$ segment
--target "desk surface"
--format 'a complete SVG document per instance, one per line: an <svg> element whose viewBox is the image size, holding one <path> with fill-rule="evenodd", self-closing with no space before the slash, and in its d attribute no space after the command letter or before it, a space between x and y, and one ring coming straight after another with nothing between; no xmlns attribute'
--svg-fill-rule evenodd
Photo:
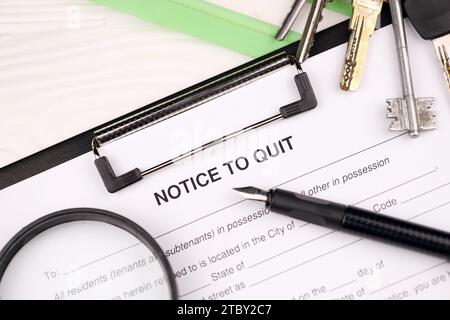
<svg viewBox="0 0 450 320"><path fill-rule="evenodd" d="M0 111L0 167L10 163L151 102L250 60L247 56L204 42L187 35L171 31L91 3L87 0L3 0L0 4L0 98L2 104ZM284 0L283 5L275 8L265 20L274 23L285 15L291 1ZM240 4L236 7L241 12L248 14L254 12L259 19L261 14L254 10L256 1L238 2L228 1L228 6L235 2ZM342 15L330 14L322 27L342 21ZM214 0L218 5L225 1Z"/></svg>

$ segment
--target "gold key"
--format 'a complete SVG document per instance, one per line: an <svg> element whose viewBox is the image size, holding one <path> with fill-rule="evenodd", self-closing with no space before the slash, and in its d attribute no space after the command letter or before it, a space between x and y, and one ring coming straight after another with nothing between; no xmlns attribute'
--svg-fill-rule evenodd
<svg viewBox="0 0 450 320"><path fill-rule="evenodd" d="M354 91L358 89L361 79L363 67L368 45L369 39L374 32L378 16L379 16L383 4L383 0L352 0L353 10L349 28L351 33L347 48L344 66L343 67L340 83L340 88L345 91L349 90Z"/></svg>

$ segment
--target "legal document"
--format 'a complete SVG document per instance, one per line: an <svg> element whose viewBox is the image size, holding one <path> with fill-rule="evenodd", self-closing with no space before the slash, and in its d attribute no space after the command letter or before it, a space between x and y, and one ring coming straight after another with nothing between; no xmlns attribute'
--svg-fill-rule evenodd
<svg viewBox="0 0 450 320"><path fill-rule="evenodd" d="M203 152L178 164L145 177L142 181L113 194L106 191L95 168L92 154L83 155L1 191L0 196L1 211L0 240L1 248L21 227L46 214L71 207L92 207L113 211L134 220L155 237L172 266L182 299L421 299L450 298L450 267L445 259L313 225L267 211L262 204L244 200L231 188L251 185L267 189L276 187L372 210L376 214L383 214L450 231L450 101L431 44L420 39L407 23L408 40L417 97L435 97L434 107L437 113L437 129L424 132L417 138L388 130L390 119L386 119L386 99L402 96L400 76L391 26L378 31L372 37L361 88L355 93L339 91L338 82L345 51L345 44L309 59L302 67L309 76L319 103L316 109L271 124ZM64 232L48 231L47 250L34 254L20 256L12 262L0 287L1 298L14 297L24 291L49 299L91 298L132 299L145 298L152 286L147 283L145 269L149 264L143 247L132 236L103 240L101 232L94 231L89 238L67 227ZM137 167L145 169L201 144L277 113L279 107L299 99L293 77L297 72L296 67L288 66L261 79L179 115L109 144L102 148L118 175ZM62 255L55 257L53 246L65 246ZM83 242L89 249L82 252L72 251ZM63 259L72 259L69 266Z"/></svg>

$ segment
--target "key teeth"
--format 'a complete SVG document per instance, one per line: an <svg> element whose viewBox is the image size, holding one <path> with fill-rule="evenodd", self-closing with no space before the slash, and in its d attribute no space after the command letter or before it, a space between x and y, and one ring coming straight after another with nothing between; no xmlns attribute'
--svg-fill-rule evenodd
<svg viewBox="0 0 450 320"><path fill-rule="evenodd" d="M389 129L392 131L400 131L405 130L403 122L400 120L404 118L403 117L401 105L401 100L403 100L399 98L396 98L392 99L388 99L386 100L387 104L387 118L391 118L393 119L389 125Z"/></svg>
<svg viewBox="0 0 450 320"><path fill-rule="evenodd" d="M447 48L448 46L450 49L450 35L446 35L442 40L442 37L438 39L440 39L441 40L434 44L438 60L442 68L446 82L447 82L448 89L450 92L450 57ZM444 43L439 43L442 41Z"/></svg>
<svg viewBox="0 0 450 320"><path fill-rule="evenodd" d="M403 110L406 110L406 104L403 98L395 98L393 99L387 99L387 118L391 118L393 119L388 128L392 131L400 131L409 130L410 126L409 125L408 113ZM416 103L418 110L419 125L421 130L430 130L436 128L436 112L432 110L432 106L434 102L434 98L430 97L424 98L417 98Z"/></svg>
<svg viewBox="0 0 450 320"><path fill-rule="evenodd" d="M397 117L396 115L396 111L397 112L395 103L397 102L393 101L397 99L388 99L386 100L387 104L387 116L388 118L392 118Z"/></svg>
<svg viewBox="0 0 450 320"><path fill-rule="evenodd" d="M323 6L324 9L327 5L328 4L334 1L332 0L325 0ZM319 22L322 22L324 18L322 13L319 19Z"/></svg>
<svg viewBox="0 0 450 320"><path fill-rule="evenodd" d="M418 108L419 122L420 128L423 130L428 130L435 129L436 127L436 118L437 114L436 113L432 108L434 102L434 98L430 97L427 97L423 98L417 98L416 100L416 104Z"/></svg>

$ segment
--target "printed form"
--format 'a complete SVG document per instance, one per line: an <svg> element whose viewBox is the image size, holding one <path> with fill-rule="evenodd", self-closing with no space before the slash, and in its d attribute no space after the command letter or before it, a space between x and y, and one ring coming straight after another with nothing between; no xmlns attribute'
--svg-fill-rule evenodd
<svg viewBox="0 0 450 320"><path fill-rule="evenodd" d="M204 152L193 158L148 176L141 181L114 194L107 193L94 166L92 154L86 154L1 191L0 196L2 223L0 227L0 247L22 227L41 216L59 210L75 207L93 207L112 211L127 216L142 226L157 239L174 269L181 299L421 299L450 297L450 267L445 260L403 248L324 228L268 212L261 204L244 200L231 188L251 185L266 189L278 187L371 210L376 214L384 214L450 231L450 100L430 43L423 40L406 24L417 97L435 97L434 107L438 114L438 128L414 139L401 132L388 132L389 121L386 117L386 99L402 96L400 77L391 26L377 31L371 40L364 77L360 90L353 93L339 91L338 81L345 51L345 44L310 59L302 66L310 78L319 102L317 109L269 125ZM180 115L107 145L100 151L109 158L118 175L137 167L145 169L202 143L277 113L278 108L299 98L293 78L297 71L289 66L241 88ZM103 292L109 298L126 299L145 298L145 281L131 281L134 273L141 272L140 266L127 255L134 250L138 258L143 251L133 238L122 238L116 241L98 243L84 253L78 253L69 270L50 250L13 261L6 274L16 272L22 276L15 285L30 289L30 280L46 290L46 298L55 299L96 297ZM50 237L52 244L64 244L70 254L70 246L82 241L93 244L100 240L95 237L86 238L68 229L64 236ZM0 290L4 299L14 290L6 281ZM123 274L124 281L118 286L116 274Z"/></svg>

